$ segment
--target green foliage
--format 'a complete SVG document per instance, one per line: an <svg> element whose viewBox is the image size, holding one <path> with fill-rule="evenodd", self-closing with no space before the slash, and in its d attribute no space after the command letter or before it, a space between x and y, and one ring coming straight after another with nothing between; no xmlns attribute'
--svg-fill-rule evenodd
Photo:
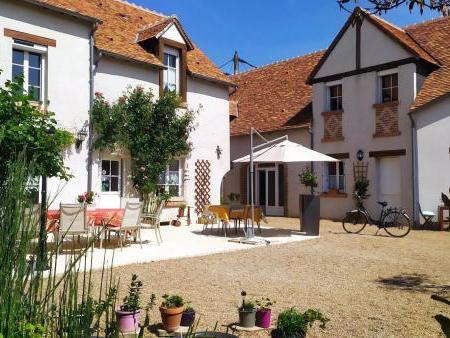
<svg viewBox="0 0 450 338"><path fill-rule="evenodd" d="M318 186L318 179L314 172L308 168L306 168L299 174L300 182L307 187L309 187L314 188Z"/></svg>
<svg viewBox="0 0 450 338"><path fill-rule="evenodd" d="M139 310L140 308L140 297L141 291L143 284L139 279L138 281L138 276L135 274L133 274L132 277L131 283L130 283L128 295L124 298L123 303L122 307L121 305L121 310L129 312L135 312Z"/></svg>
<svg viewBox="0 0 450 338"><path fill-rule="evenodd" d="M320 311L312 309L308 309L303 314L294 308L290 308L280 313L278 317L277 324L277 332L280 337L287 338L292 338L296 337L300 338L305 336L307 332L308 328L312 326L314 322L319 321L320 323L320 327L324 329L329 319L324 316Z"/></svg>
<svg viewBox="0 0 450 338"><path fill-rule="evenodd" d="M252 311L256 309L256 305L255 302L251 301L244 301L244 303L242 305L240 309L246 311Z"/></svg>
<svg viewBox="0 0 450 338"><path fill-rule="evenodd" d="M64 150L73 143L73 135L69 132L57 128L57 123L54 113L47 111L40 111L30 103L30 97L23 92L23 78L17 78L15 82L7 81L3 87L0 87L0 184L4 182L8 174L7 170L9 162L14 159L19 152L24 152L26 158L25 162L30 162L33 158L40 159L34 164L31 176L40 176L57 177L68 180L71 176L68 173L68 168L64 166Z"/></svg>
<svg viewBox="0 0 450 338"><path fill-rule="evenodd" d="M276 305L276 301L273 301L271 300L267 297L262 297L261 299L257 300L256 301L257 306L260 308L265 309L270 309L275 303Z"/></svg>
<svg viewBox="0 0 450 338"><path fill-rule="evenodd" d="M363 205L363 201L369 198L370 196L368 193L368 189L370 184L369 180L364 178L360 178L362 179L359 179L355 182L354 187L353 197L357 203L358 207Z"/></svg>
<svg viewBox="0 0 450 338"><path fill-rule="evenodd" d="M165 300L162 303L162 307L169 308L178 308L184 306L185 303L182 297L178 295L168 295L166 294L161 297Z"/></svg>
<svg viewBox="0 0 450 338"><path fill-rule="evenodd" d="M131 177L134 187L144 196L155 191L160 174L165 171L168 164L177 157L186 155L192 148L188 140L189 135L194 129L194 112L187 110L182 114L179 108L181 103L180 99L175 93L169 92L156 99L151 91L146 91L140 87L127 90L118 101L112 104L106 101L102 94L97 92L92 112L94 127L97 136L94 145L97 149L106 149L111 150L124 149L130 152L132 160Z"/></svg>
<svg viewBox="0 0 450 338"><path fill-rule="evenodd" d="M106 336L112 335L116 332L114 312L117 289L116 283L112 279L111 270L103 268L100 288L96 288L98 295L94 296L89 265L86 254L92 247L94 238L78 251L73 251L65 263L60 261L64 268L61 274L56 275L56 264L59 252L59 245L54 246L48 253L50 270L45 273L36 269L37 248L33 240L37 237L39 226L39 210L30 203L26 187L31 175L35 170L33 161L28 162L26 153L22 153L18 158L10 160L7 166L7 174L4 185L0 191L0 232L3 238L0 242L0 285L5 287L0 287L0 336L5 337L81 337L90 337L101 323ZM87 268L80 271L79 265L83 259Z"/></svg>

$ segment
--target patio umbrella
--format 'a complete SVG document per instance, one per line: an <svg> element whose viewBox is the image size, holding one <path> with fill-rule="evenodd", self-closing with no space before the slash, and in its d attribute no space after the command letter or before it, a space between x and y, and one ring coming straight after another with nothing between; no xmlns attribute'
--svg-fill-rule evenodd
<svg viewBox="0 0 450 338"><path fill-rule="evenodd" d="M299 144L289 141L287 135L270 141L266 139L255 129L251 127L250 136L250 154L233 161L233 163L246 163L250 162L250 175L251 173L250 186L251 214L252 226L250 231L246 234L246 238L250 239L255 237L254 232L254 198L253 194L254 190L254 172L253 163L271 163L278 162L285 163L308 162L338 162L339 160L310 149ZM253 137L254 133L264 141L261 145L253 146Z"/></svg>
<svg viewBox="0 0 450 338"><path fill-rule="evenodd" d="M304 162L337 162L339 160L310 149L299 144L286 140L282 141L282 142L268 146L253 153L253 162L262 163L268 162L270 163L279 162L283 163ZM245 163L250 162L250 154L233 161L235 163Z"/></svg>

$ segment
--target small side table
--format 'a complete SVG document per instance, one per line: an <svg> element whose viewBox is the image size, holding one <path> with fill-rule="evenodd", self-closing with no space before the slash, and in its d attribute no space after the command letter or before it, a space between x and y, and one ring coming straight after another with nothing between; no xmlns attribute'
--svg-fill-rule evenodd
<svg viewBox="0 0 450 338"><path fill-rule="evenodd" d="M438 218L439 222L440 230L444 230L444 225L447 224L448 224L450 228L450 207L446 206L439 206L438 209ZM446 210L447 211L449 212L446 218L444 214Z"/></svg>

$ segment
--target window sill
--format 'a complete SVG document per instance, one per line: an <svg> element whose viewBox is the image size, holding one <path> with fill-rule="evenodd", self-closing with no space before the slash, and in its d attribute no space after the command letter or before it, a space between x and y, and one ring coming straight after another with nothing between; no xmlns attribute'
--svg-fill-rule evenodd
<svg viewBox="0 0 450 338"><path fill-rule="evenodd" d="M344 141L344 137L342 136L338 137L326 138L322 138L321 141L322 143L331 142Z"/></svg>
<svg viewBox="0 0 450 338"><path fill-rule="evenodd" d="M400 103L400 101L394 101L390 102L378 103L373 104L373 108L378 108L391 107L395 107L399 105Z"/></svg>
<svg viewBox="0 0 450 338"><path fill-rule="evenodd" d="M183 198L184 197L171 197L166 203L165 208L175 208L186 207L186 203Z"/></svg>
<svg viewBox="0 0 450 338"><path fill-rule="evenodd" d="M393 137L400 136L401 134L400 130L395 132L387 133L375 133L373 134L373 138L389 137Z"/></svg>
<svg viewBox="0 0 450 338"><path fill-rule="evenodd" d="M324 198L347 198L348 196L348 194L344 192L334 191L336 190L331 190L327 192L322 192L322 194L320 196Z"/></svg>
<svg viewBox="0 0 450 338"><path fill-rule="evenodd" d="M340 114L344 113L344 110L327 110L329 111L324 111L321 113L323 116L336 114Z"/></svg>

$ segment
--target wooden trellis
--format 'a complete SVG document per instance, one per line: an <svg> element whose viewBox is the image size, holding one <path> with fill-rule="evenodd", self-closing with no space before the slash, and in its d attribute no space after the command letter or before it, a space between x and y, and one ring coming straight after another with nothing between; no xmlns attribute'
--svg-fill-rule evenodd
<svg viewBox="0 0 450 338"><path fill-rule="evenodd" d="M210 172L210 162L206 160L197 160L195 163L195 211L197 215L200 215L205 205L210 204L210 181L211 177Z"/></svg>
<svg viewBox="0 0 450 338"><path fill-rule="evenodd" d="M353 165L353 172L354 180L355 182L360 180L367 179L368 169L368 162L354 162Z"/></svg>

